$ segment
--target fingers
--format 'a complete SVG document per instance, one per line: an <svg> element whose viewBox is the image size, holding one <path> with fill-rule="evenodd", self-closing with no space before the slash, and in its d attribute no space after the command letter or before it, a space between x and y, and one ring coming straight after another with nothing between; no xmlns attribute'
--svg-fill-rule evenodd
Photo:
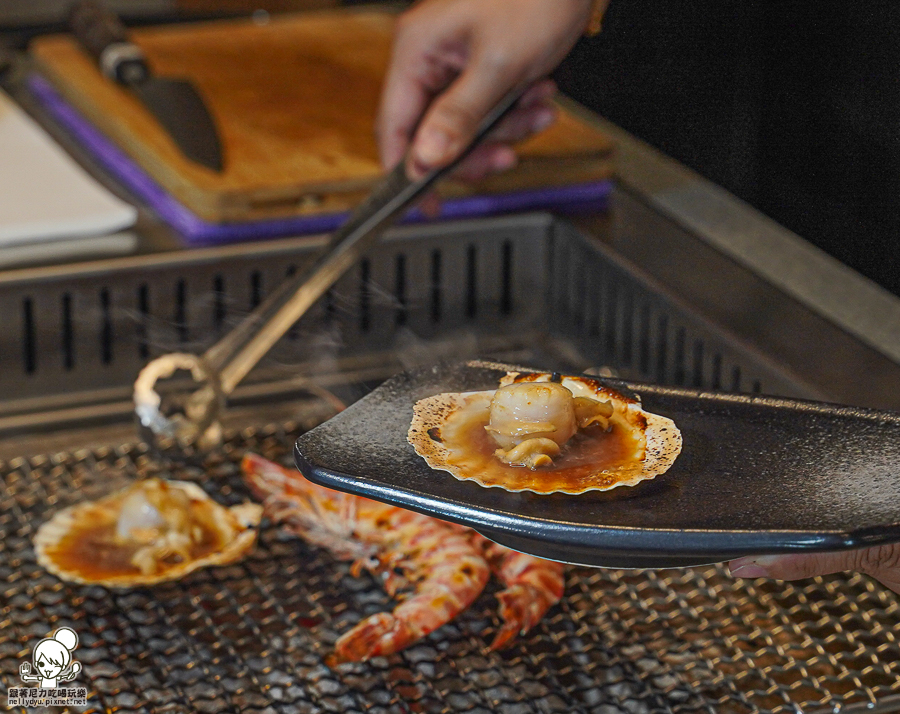
<svg viewBox="0 0 900 714"><path fill-rule="evenodd" d="M549 102L556 90L555 84L548 79L537 84L525 93L517 108L504 119L490 135L490 141L475 148L472 152L452 173L455 178L466 181L477 181L492 173L497 173L511 169L518 163L515 151L508 145L519 142L549 127L556 120L556 109Z"/></svg>
<svg viewBox="0 0 900 714"><path fill-rule="evenodd" d="M793 580L846 571L856 571L871 575L895 592L900 593L900 544L888 544L869 548L830 553L819 553L770 556L755 556L739 559L728 563L733 576L745 578L768 577L783 580Z"/></svg>
<svg viewBox="0 0 900 714"><path fill-rule="evenodd" d="M534 101L528 103L524 102L525 97L517 104L516 108L507 115L490 134L491 140L495 142L514 143L522 140L549 127L556 119L556 108L550 103L555 90L555 85L550 81L540 82L541 88L547 88L551 91L545 91L534 95Z"/></svg>
<svg viewBox="0 0 900 714"><path fill-rule="evenodd" d="M469 181L478 180L489 174L508 170L517 164L515 152L510 146L546 129L555 122L557 114L556 108L549 103L555 91L555 85L548 80L533 88L539 91L527 94L519 104L490 134L490 142L477 147L454 172L454 177ZM423 161L418 140L413 148L410 175L415 177L423 174L430 169L452 161L464 147L467 140L451 147L451 151L440 160L434 163Z"/></svg>
<svg viewBox="0 0 900 714"><path fill-rule="evenodd" d="M455 178L467 181L477 181L490 174L505 171L515 166L517 162L516 152L508 145L517 143L551 126L557 118L556 108L546 102L555 90L553 83L541 83L544 90L534 95L536 103L513 110L489 135L490 141L475 148L471 153L452 173ZM423 174L432 167L414 161L410 175L415 177ZM545 91L549 85L550 91Z"/></svg>
<svg viewBox="0 0 900 714"><path fill-rule="evenodd" d="M403 61L402 56L410 51L398 45L395 54L395 59L388 74L382 92L378 117L376 121L376 134L382 166L390 171L404 155L418 121L431 99L432 94L419 75L412 69L417 63ZM396 60L398 52L400 56L398 65Z"/></svg>
<svg viewBox="0 0 900 714"><path fill-rule="evenodd" d="M453 171L453 177L465 181L477 181L488 175L511 169L517 162L517 158L513 148L500 144L491 144L478 147L472 154ZM420 200L418 207L424 216L429 219L435 219L439 217L442 209L442 203L438 193L434 191L428 193Z"/></svg>
<svg viewBox="0 0 900 714"><path fill-rule="evenodd" d="M470 141L483 118L511 88L549 74L582 33L590 6L583 0L432 0L419 2L400 16L376 124L381 163L390 170L408 151L408 172L412 178L453 161ZM531 88L490 138L497 143L512 143L548 126L554 120L549 101L556 87L545 79ZM511 164L509 153L493 148L470 162L462 173L471 176Z"/></svg>
<svg viewBox="0 0 900 714"><path fill-rule="evenodd" d="M441 23L418 21L415 8L403 15L398 22L391 58L383 86L375 128L382 165L387 169L392 169L402 157L422 116L433 97L450 83L465 63L465 57L454 49L435 53L434 47L444 44L454 45L453 40L461 29L454 17L443 18Z"/></svg>
<svg viewBox="0 0 900 714"><path fill-rule="evenodd" d="M490 135L491 141L476 147L472 152L453 172L453 177L459 180L471 182L478 181L489 175L512 169L518 162L516 153L508 144L520 141L550 126L556 120L556 109L546 104L556 91L556 86L552 81L546 80L537 84L524 94L518 109L514 110ZM437 218L441 210L441 203L436 193L430 193L420 202L419 208L427 218ZM424 173L425 167L418 167L415 173Z"/></svg>
<svg viewBox="0 0 900 714"><path fill-rule="evenodd" d="M500 172L513 167L517 161L516 153L509 146L494 144L479 146L469 157L454 170L452 175L459 180L468 181L476 181L490 174ZM436 219L441 215L442 204L439 194L432 190L419 201L418 207L424 216L429 219Z"/></svg>
<svg viewBox="0 0 900 714"><path fill-rule="evenodd" d="M415 134L411 149L411 164L420 169L428 169L444 165L455 159L474 135L483 117L492 109L502 96L522 80L524 69L518 62L511 62L503 52L475 48L473 55L460 76L439 96L432 102Z"/></svg>
<svg viewBox="0 0 900 714"><path fill-rule="evenodd" d="M551 78L546 78L536 82L528 89L524 93L518 103L519 108L525 109L545 104L554 97L557 91L556 83Z"/></svg>
<svg viewBox="0 0 900 714"><path fill-rule="evenodd" d="M511 169L516 165L518 160L515 151L510 147L504 144L490 143L478 147L453 171L452 176L457 179L470 182L478 181L489 175L502 172Z"/></svg>
<svg viewBox="0 0 900 714"><path fill-rule="evenodd" d="M385 88L381 104L382 114L389 113L389 118L380 117L376 124L376 134L382 167L390 171L402 158L407 148L413 131L420 115L430 98L421 88L413 83L408 91L396 93L388 83Z"/></svg>
<svg viewBox="0 0 900 714"><path fill-rule="evenodd" d="M728 563L731 574L737 577L748 578L768 577L783 580L793 580L834 573L850 569L850 565L844 562L845 553L815 553L800 555L763 556L743 558Z"/></svg>

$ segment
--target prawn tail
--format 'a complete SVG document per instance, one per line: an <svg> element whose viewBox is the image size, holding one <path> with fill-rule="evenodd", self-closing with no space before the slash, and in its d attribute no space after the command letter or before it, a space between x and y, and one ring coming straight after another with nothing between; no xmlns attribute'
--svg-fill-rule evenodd
<svg viewBox="0 0 900 714"><path fill-rule="evenodd" d="M545 613L554 603L549 601L533 586L526 584L516 584L496 594L499 605L499 613L502 623L490 646L491 651L503 648L517 635L523 635L539 622Z"/></svg>
<svg viewBox="0 0 900 714"><path fill-rule="evenodd" d="M415 594L405 600L390 613L379 613L368 617L338 639L329 664L354 661L363 661L371 657L390 655L403 649L438 629L468 607L478 596L486 585L490 575L488 564L474 551L453 556L452 562L435 567L429 571L429 577L417 583ZM398 575L398 583L407 581Z"/></svg>
<svg viewBox="0 0 900 714"><path fill-rule="evenodd" d="M346 662L359 662L375 656L392 654L409 644L410 637L402 623L392 613L382 612L370 616L340 637L335 644L334 652L328 661L329 667Z"/></svg>
<svg viewBox="0 0 900 714"><path fill-rule="evenodd" d="M562 564L537 558L505 549L499 560L496 572L507 587L497 595L502 623L491 645L493 651L505 646L518 634L524 635L541 620L549 609L561 599L564 589L564 568Z"/></svg>

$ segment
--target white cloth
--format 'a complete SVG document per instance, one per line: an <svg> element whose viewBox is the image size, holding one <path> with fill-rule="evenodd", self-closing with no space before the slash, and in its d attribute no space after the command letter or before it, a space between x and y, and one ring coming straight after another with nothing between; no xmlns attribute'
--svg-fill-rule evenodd
<svg viewBox="0 0 900 714"><path fill-rule="evenodd" d="M26 114L6 95L0 92L0 247L98 236L122 230L133 225L136 219L136 209L112 194L87 173Z"/></svg>

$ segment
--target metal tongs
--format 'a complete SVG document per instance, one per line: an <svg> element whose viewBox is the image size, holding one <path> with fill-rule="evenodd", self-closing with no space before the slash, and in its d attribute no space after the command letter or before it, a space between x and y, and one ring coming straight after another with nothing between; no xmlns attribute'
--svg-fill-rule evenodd
<svg viewBox="0 0 900 714"><path fill-rule="evenodd" d="M152 446L163 447L171 445L211 448L221 440L219 418L227 397L258 362L296 322L375 242L380 236L440 179L452 171L486 136L515 105L525 90L518 86L506 95L483 120L472 140L452 163L429 172L419 180L410 180L406 173L407 156L377 183L371 194L333 235L321 256L305 271L286 281L230 332L201 355L186 353L170 353L152 360L140 373L134 385L134 399L141 437ZM193 391L178 403L176 413L167 414L163 397L157 390L157 382L173 377L177 373L188 373L195 384Z"/></svg>

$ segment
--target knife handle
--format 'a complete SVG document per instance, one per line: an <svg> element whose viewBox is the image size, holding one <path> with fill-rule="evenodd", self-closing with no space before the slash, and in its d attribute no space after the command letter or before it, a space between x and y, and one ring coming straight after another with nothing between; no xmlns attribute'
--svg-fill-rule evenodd
<svg viewBox="0 0 900 714"><path fill-rule="evenodd" d="M144 54L138 46L129 41L126 29L115 14L93 0L80 0L71 7L68 24L76 39L98 62L102 73L109 78L125 85L139 84L147 79L150 73Z"/></svg>

